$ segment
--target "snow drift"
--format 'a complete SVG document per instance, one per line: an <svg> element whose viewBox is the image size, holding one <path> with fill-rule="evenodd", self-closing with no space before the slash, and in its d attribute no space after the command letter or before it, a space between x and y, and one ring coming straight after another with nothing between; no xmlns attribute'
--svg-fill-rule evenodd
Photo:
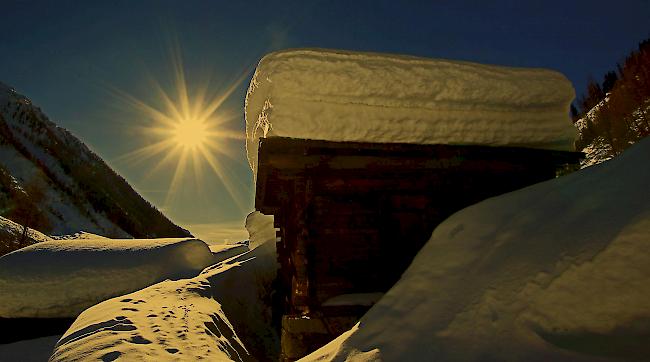
<svg viewBox="0 0 650 362"><path fill-rule="evenodd" d="M133 239L115 240L100 238L80 240L59 240L47 241L27 247L0 257L0 317L75 317L86 308L108 298L138 290L166 279L185 278L195 276L213 261L213 256L208 247L203 241L196 239Z"/></svg>
<svg viewBox="0 0 650 362"><path fill-rule="evenodd" d="M165 281L136 292L105 301L84 311L58 342L50 361L74 361L92 359L112 360L119 357L128 360L232 360L236 361L271 360L278 354L279 339L271 325L271 312L270 308L271 284L276 270L274 238L265 240L257 236L257 248L209 267L194 278L175 281ZM269 219L256 214L246 224L260 231Z"/></svg>
<svg viewBox="0 0 650 362"><path fill-rule="evenodd" d="M276 231L274 227L274 219L273 215L265 215L258 211L254 211L247 215L245 223L246 230L248 231L250 243L255 246L263 244L267 242L276 242Z"/></svg>
<svg viewBox="0 0 650 362"><path fill-rule="evenodd" d="M648 358L650 348L647 342L650 330L650 255L647 251L650 246L650 168L644 166L650 162L650 138L646 138L615 159L560 178L487 200L456 213L436 228L430 240L419 253L397 284L369 311L355 327L321 349L306 357L305 361L428 360L451 361L486 360L539 361L614 359L634 360Z"/></svg>
<svg viewBox="0 0 650 362"><path fill-rule="evenodd" d="M228 361L243 361L250 360L248 353L237 336L218 302L211 298L210 284L204 277L172 281L168 280L133 293L107 300L84 311L57 343L50 361L76 361L95 360L112 361L119 358L127 360L153 361L160 360L197 360L202 359Z"/></svg>
<svg viewBox="0 0 650 362"><path fill-rule="evenodd" d="M570 150L576 133L568 116L569 105L575 94L571 83L560 73L549 70L504 67L456 61L429 59L395 55L311 49L281 51L269 54L260 61L247 92L245 108L248 158L252 169L256 170L258 138L276 136L337 141L425 143L503 145Z"/></svg>

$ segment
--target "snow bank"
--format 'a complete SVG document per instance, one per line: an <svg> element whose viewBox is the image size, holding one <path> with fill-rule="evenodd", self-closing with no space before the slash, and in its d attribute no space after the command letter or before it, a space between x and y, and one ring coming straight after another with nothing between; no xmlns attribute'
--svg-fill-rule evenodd
<svg viewBox="0 0 650 362"><path fill-rule="evenodd" d="M276 231L274 227L274 220L273 215L265 215L258 211L255 211L246 216L245 226L249 234L250 243L254 246L263 244L267 242L276 242Z"/></svg>
<svg viewBox="0 0 650 362"><path fill-rule="evenodd" d="M436 228L431 238L396 285L365 315L357 326L318 351L306 357L305 361L418 360L458 361L481 360L542 361L612 359L641 360L650 355L647 339L650 334L650 238L650 167L650 138L646 138L615 159L560 178L487 200L456 213Z"/></svg>
<svg viewBox="0 0 650 362"><path fill-rule="evenodd" d="M137 290L168 278L178 278L195 276L215 259L204 241L196 239L130 239L118 240L102 238L81 240L57 240L42 242L0 257L0 317L74 317L86 308L108 298Z"/></svg>
<svg viewBox="0 0 650 362"><path fill-rule="evenodd" d="M456 61L419 58L395 55L312 49L281 51L269 54L260 61L247 92L245 107L248 158L252 169L256 170L258 138L276 136L337 141L346 141L505 145L570 150L576 132L568 115L569 105L575 94L572 84L560 73L549 70L504 67Z"/></svg>
<svg viewBox="0 0 650 362"><path fill-rule="evenodd" d="M80 361L95 360L112 361L119 358L130 361L157 361L174 360L195 361L201 359L213 361L245 361L251 359L237 336L218 302L211 298L210 284L204 277L174 281L165 281L133 293L105 301L84 311L58 342L49 362L64 361Z"/></svg>
<svg viewBox="0 0 650 362"><path fill-rule="evenodd" d="M242 254L249 251L249 247L244 244L223 244L221 245L210 245L209 248L213 255L213 263L217 263L222 261Z"/></svg>
<svg viewBox="0 0 650 362"><path fill-rule="evenodd" d="M279 340L271 325L270 306L271 283L275 274L275 243L266 243L239 256L208 267L199 275L193 278L175 281L165 281L133 293L105 301L84 311L60 340L50 361L111 360L119 357L125 360L196 360L200 359L245 361L250 360L273 360L272 356L277 356Z"/></svg>
<svg viewBox="0 0 650 362"><path fill-rule="evenodd" d="M273 284L278 266L274 238L272 242L252 243L254 249L236 258L206 269L201 275L209 280L214 298L220 303L224 312L233 324L234 328L251 355L257 360L277 360L279 355L279 338L272 323L272 296L274 288ZM224 273L223 268L228 268Z"/></svg>

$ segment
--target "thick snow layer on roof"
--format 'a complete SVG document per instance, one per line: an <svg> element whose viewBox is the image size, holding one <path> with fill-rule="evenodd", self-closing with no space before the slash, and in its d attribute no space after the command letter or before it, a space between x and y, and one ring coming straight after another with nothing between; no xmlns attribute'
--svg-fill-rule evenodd
<svg viewBox="0 0 650 362"><path fill-rule="evenodd" d="M56 240L39 243L16 251L0 257L0 317L74 317L86 308L99 302L115 296L135 291L163 280L195 276L214 260L209 248L203 241L196 239L129 239L119 240L103 238L80 240Z"/></svg>
<svg viewBox="0 0 650 362"><path fill-rule="evenodd" d="M571 83L560 73L549 70L505 67L447 60L429 59L395 55L312 49L277 51L264 57L259 63L247 92L245 108L248 158L255 171L259 138L276 136L337 141L391 142L396 143L510 145L569 150L576 133L568 116L569 105L575 94Z"/></svg>
<svg viewBox="0 0 650 362"><path fill-rule="evenodd" d="M641 360L650 355L647 337L650 333L650 206L650 168L644 166L650 162L650 136L615 159L560 178L487 200L456 213L436 228L430 240L422 249L399 281L362 319L359 324L304 360L362 361L373 360L397 361L402 360L474 361L481 360L541 361L612 359Z"/></svg>

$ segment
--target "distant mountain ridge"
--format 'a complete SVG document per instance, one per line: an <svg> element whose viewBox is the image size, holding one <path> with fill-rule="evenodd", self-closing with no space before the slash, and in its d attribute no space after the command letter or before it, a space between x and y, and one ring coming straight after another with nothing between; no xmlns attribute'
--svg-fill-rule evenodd
<svg viewBox="0 0 650 362"><path fill-rule="evenodd" d="M5 84L0 83L0 214L9 218L29 202L34 220L38 220L42 231L54 234L69 234L82 231L113 237L153 238L158 237L186 237L191 235L188 231L176 225L142 197L120 176L82 142L68 131L55 125L46 115L27 98Z"/></svg>

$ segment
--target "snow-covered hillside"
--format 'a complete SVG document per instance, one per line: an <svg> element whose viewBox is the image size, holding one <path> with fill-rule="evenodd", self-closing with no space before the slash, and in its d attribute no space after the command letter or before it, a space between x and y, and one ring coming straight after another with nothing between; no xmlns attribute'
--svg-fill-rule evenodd
<svg viewBox="0 0 650 362"><path fill-rule="evenodd" d="M613 160L555 179L487 200L456 213L436 228L431 238L396 285L367 313L355 327L321 349L306 357L304 361L467 361L488 360L511 361L541 361L646 360L650 353L648 338L650 334L650 255L647 251L650 246L650 168L644 166L650 162L650 138L646 138Z"/></svg>
<svg viewBox="0 0 650 362"><path fill-rule="evenodd" d="M578 136L575 142L576 148L584 153L585 157L581 162L581 168L592 166L614 158L616 154L606 139L602 130L598 130L597 121L597 114L602 107L606 107L609 100L609 96L607 96L590 110L581 118L576 121L575 125L578 130ZM649 134L650 130L648 124L645 120L644 114L650 114L650 98L640 107L625 121L629 131L637 137L643 137L637 135ZM634 144L630 140L627 145ZM619 122L625 122L622 120L615 120Z"/></svg>
<svg viewBox="0 0 650 362"><path fill-rule="evenodd" d="M69 234L83 230L97 234L115 237L189 237L189 232L175 225L133 190L122 177L118 175L84 144L69 132L51 122L46 115L27 98L8 86L0 83L0 213L6 216L20 202L15 195L31 196L29 190L37 190L42 196L34 202L47 221L47 227L52 234Z"/></svg>
<svg viewBox="0 0 650 362"><path fill-rule="evenodd" d="M84 311L58 342L50 361L79 361L96 360L111 361L119 359L129 361L194 361L203 359L217 361L251 361L250 357L218 302L211 298L210 283L203 277L173 281L168 280L136 292L118 297L96 305Z"/></svg>
<svg viewBox="0 0 650 362"><path fill-rule="evenodd" d="M595 136L593 133L595 114L607 101L607 97L595 106L581 118L576 121L575 125L578 130L578 135L575 144L578 149L585 154L585 158L581 162L581 168L592 166L603 162L613 158L613 151L611 146L606 143L603 136Z"/></svg>

